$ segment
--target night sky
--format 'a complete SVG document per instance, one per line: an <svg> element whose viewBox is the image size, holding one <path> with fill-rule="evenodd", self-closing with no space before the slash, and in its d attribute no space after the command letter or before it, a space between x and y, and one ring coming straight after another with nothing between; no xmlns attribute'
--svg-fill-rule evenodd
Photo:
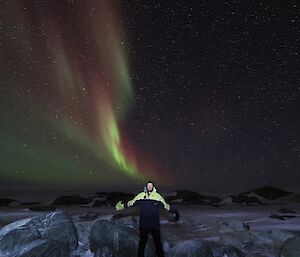
<svg viewBox="0 0 300 257"><path fill-rule="evenodd" d="M41 189L73 189L133 187L138 186L151 179L162 188L205 190L215 190L246 189L269 185L292 189L299 187L300 175L300 115L300 52L299 4L294 1L222 1L216 0L194 1L119 1L74 0L4 1L0 2L0 167L0 188L15 190L20 188Z"/></svg>

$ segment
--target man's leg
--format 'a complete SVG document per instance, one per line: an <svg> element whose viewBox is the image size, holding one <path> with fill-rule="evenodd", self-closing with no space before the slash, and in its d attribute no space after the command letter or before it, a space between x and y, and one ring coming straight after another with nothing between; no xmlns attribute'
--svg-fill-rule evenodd
<svg viewBox="0 0 300 257"><path fill-rule="evenodd" d="M148 237L148 230L146 229L140 229L140 237L138 251L138 257L144 257L144 252Z"/></svg>
<svg viewBox="0 0 300 257"><path fill-rule="evenodd" d="M151 232L154 242L156 250L156 255L159 257L164 257L164 253L161 241L160 230L161 229L155 229L151 230Z"/></svg>

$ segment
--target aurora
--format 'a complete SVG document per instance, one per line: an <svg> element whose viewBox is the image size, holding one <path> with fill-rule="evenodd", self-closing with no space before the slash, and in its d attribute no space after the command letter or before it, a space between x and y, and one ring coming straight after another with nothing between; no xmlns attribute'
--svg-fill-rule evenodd
<svg viewBox="0 0 300 257"><path fill-rule="evenodd" d="M18 65L18 73L10 72L1 75L5 76L8 84L20 84L17 88L17 98L14 92L11 97L16 97L15 115L8 118L9 125L0 128L7 136L0 138L2 144L7 146L2 163L4 176L29 181L42 181L55 184L64 184L67 175L69 185L96 184L125 184L129 181L142 182L149 178L160 179L160 183L171 183L159 175L159 168L141 154L136 154L134 147L129 138L125 138L120 125L126 122L127 115L134 106L134 92L131 80L126 35L121 15L111 1L81 1L76 8L75 3L69 2L70 10L64 10L64 15L58 15L57 8L61 11L59 5L43 3L39 12L35 11L34 5L13 0L10 4L15 13L12 17L9 13L3 13L1 19L6 21L6 28L18 28L12 31L14 37L7 37L5 42L8 50L14 57L14 66ZM21 122L24 129L24 136L15 136ZM20 156L14 163L12 156ZM29 76L35 83L29 82ZM19 43L12 45L12 41ZM71 26L62 26L67 23ZM74 10L81 11L76 14ZM82 22L86 27L82 28Z"/></svg>

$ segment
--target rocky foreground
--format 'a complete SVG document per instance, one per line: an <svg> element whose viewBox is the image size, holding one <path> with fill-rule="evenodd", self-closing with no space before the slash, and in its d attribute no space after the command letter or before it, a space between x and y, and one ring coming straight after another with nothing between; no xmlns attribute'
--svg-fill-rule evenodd
<svg viewBox="0 0 300 257"><path fill-rule="evenodd" d="M161 229L163 246L167 257L300 257L300 207L297 197L288 192L271 189L271 195L269 190L257 190L222 199L216 197L204 196L197 193L184 190L172 193L166 197L170 203L176 204L182 218L177 222L173 222L168 213L161 211ZM84 197L72 195L66 195L60 196L47 203L28 202L26 204L8 199L1 201L6 206L0 207L0 257L126 257L133 257L137 256L139 236L137 210L133 208L119 213L119 220L112 220L113 215L116 214L112 204L125 196L129 198L133 195L118 192L108 193L102 192L93 197ZM149 257L156 256L151 236L149 238L145 256Z"/></svg>
<svg viewBox="0 0 300 257"><path fill-rule="evenodd" d="M275 219L265 216L265 211L257 209L245 210L238 210L234 209L225 211L219 209L199 209L195 206L178 206L182 217L180 221L175 223L170 221L163 215L161 221L162 240L167 257L270 257L300 257L300 244L299 221L300 217L296 215L294 219L283 220ZM136 257L139 237L138 222L135 216L126 216L118 220L112 220L112 209L101 212L100 208L96 211L81 211L72 208L40 214L34 213L32 217L15 221L4 226L0 231L0 257L7 257L106 257ZM146 252L146 257L155 256L155 250L150 236Z"/></svg>

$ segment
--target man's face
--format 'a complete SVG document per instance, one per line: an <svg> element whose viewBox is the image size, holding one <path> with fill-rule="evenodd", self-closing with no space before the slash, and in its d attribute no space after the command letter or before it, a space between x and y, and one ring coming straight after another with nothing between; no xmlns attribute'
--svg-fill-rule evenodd
<svg viewBox="0 0 300 257"><path fill-rule="evenodd" d="M150 193L153 189L153 184L151 183L147 183L147 189Z"/></svg>

